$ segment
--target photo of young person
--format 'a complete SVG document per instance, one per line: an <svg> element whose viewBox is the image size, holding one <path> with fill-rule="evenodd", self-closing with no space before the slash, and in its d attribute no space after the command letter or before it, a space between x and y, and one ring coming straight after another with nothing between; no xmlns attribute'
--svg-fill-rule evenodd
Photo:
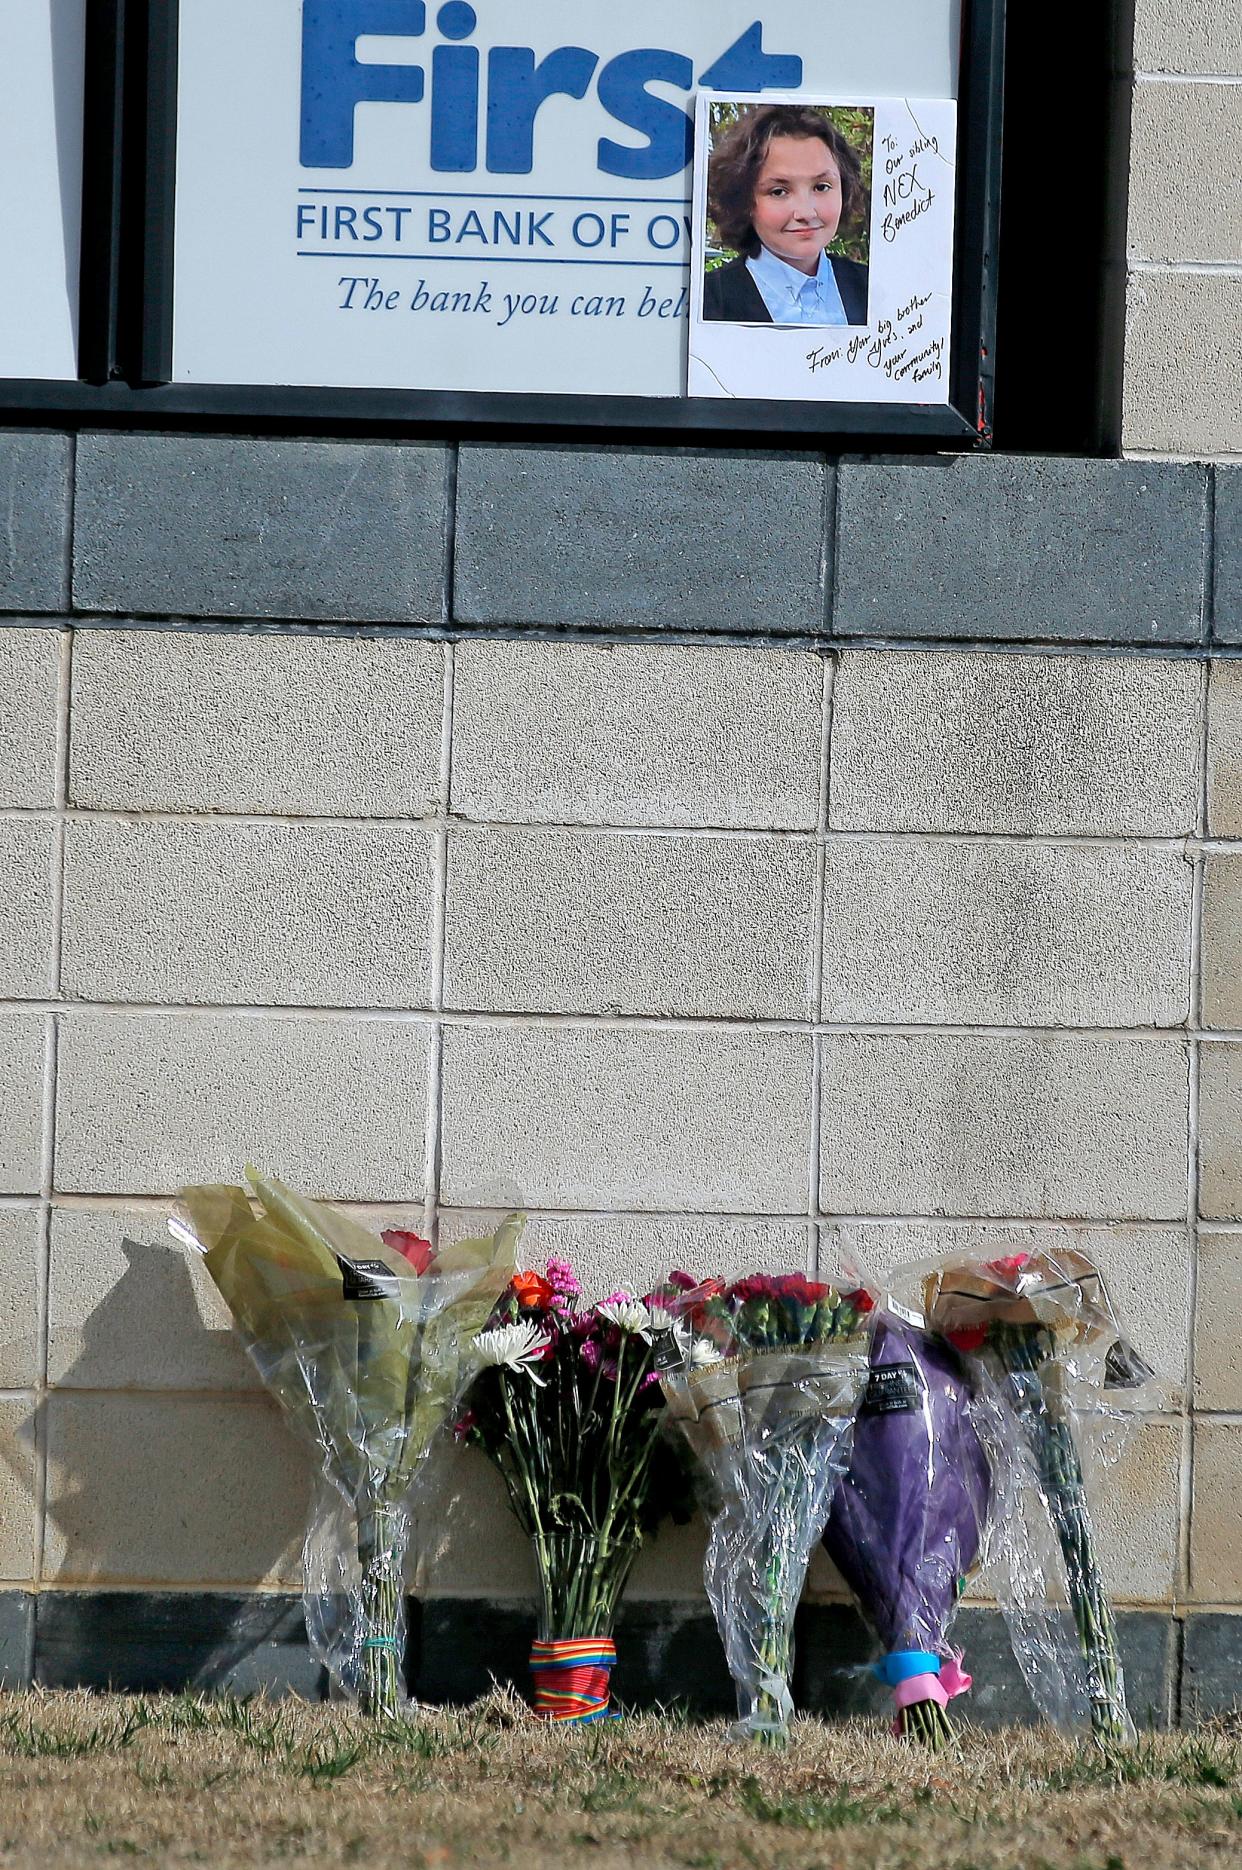
<svg viewBox="0 0 1242 1870"><path fill-rule="evenodd" d="M875 112L864 108L816 106L790 102L749 105L713 102L707 111L712 144L707 169L707 215L709 224L702 297L702 320L785 326L865 326L868 321L869 270L868 263L869 184Z"/></svg>

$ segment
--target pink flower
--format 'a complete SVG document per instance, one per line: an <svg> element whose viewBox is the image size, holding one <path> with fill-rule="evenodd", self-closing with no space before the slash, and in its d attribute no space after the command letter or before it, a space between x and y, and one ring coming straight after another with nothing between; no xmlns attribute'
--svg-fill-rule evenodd
<svg viewBox="0 0 1242 1870"><path fill-rule="evenodd" d="M582 1287L572 1266L568 1261L557 1258L549 1258L547 1262L547 1280L557 1297L566 1300L576 1299L581 1295Z"/></svg>
<svg viewBox="0 0 1242 1870"><path fill-rule="evenodd" d="M623 1290L618 1290L608 1294L602 1303L606 1305L630 1305L635 1302L632 1294Z"/></svg>
<svg viewBox="0 0 1242 1870"><path fill-rule="evenodd" d="M601 1359L601 1350L597 1339L591 1337L585 1337L581 1345L581 1355L588 1368L594 1372L598 1367Z"/></svg>

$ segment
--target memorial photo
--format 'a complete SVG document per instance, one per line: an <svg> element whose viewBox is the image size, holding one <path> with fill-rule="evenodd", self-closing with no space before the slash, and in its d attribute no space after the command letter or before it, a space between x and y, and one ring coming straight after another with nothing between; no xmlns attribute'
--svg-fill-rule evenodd
<svg viewBox="0 0 1242 1870"><path fill-rule="evenodd" d="M865 326L868 321L870 188L874 134L873 108L784 103L744 105L722 100L708 105L707 229L703 247L703 316L704 320L792 326Z"/></svg>

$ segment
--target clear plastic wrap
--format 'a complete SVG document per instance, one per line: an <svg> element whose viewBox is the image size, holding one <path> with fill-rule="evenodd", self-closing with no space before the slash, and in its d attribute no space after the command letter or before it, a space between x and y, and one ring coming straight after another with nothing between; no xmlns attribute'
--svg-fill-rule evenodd
<svg viewBox="0 0 1242 1870"><path fill-rule="evenodd" d="M849 1464L837 1487L823 1543L886 1651L874 1672L894 1691L897 1730L934 1748L953 1737L947 1703L972 1685L948 1639L961 1594L982 1553L993 1495L992 1471L978 1399L960 1359L948 1344L887 1309L878 1313L871 1342L868 1381L856 1421Z"/></svg>
<svg viewBox="0 0 1242 1870"><path fill-rule="evenodd" d="M410 1490L432 1440L470 1374L470 1344L510 1276L520 1223L512 1216L487 1238L460 1241L437 1252L422 1238L395 1229L378 1238L346 1216L247 1169L250 1187L198 1186L180 1191L184 1216L169 1223L176 1239L201 1253L264 1384L280 1403L292 1425L319 1453L322 1474L305 1545L307 1635L338 1688L376 1715L394 1713L402 1700L405 1565L410 1533Z"/></svg>
<svg viewBox="0 0 1242 1870"><path fill-rule="evenodd" d="M974 1384L990 1405L981 1418L1003 1498L998 1505L997 1536L989 1574L1010 1627L1016 1655L1039 1708L1058 1726L1071 1729L1086 1720L1102 1744L1124 1744L1135 1737L1127 1707L1113 1611L1097 1550L1089 1496L1096 1477L1119 1456L1137 1409L1154 1406L1159 1392L1152 1373L1125 1336L1098 1268L1081 1251L1025 1251L986 1260L982 1252L954 1254L918 1270L926 1322L953 1342L971 1365Z"/></svg>
<svg viewBox="0 0 1242 1870"><path fill-rule="evenodd" d="M793 1706L790 1687L793 1623L812 1551L822 1535L834 1490L848 1458L850 1434L866 1378L868 1318L874 1301L861 1287L847 1292L796 1274L752 1277L725 1288L715 1281L683 1296L676 1325L662 1357L661 1381L672 1426L685 1437L700 1471L708 1535L705 1582L737 1693L739 1716L734 1735L779 1745L785 1737Z"/></svg>

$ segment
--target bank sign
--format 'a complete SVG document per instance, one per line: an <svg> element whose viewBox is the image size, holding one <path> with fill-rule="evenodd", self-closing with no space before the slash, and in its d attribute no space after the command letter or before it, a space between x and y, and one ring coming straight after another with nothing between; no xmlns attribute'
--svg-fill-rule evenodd
<svg viewBox="0 0 1242 1870"><path fill-rule="evenodd" d="M180 0L172 376L178 382L674 397L686 394L695 95L699 92L956 97L958 22L953 0L522 0L251 0Z"/></svg>

